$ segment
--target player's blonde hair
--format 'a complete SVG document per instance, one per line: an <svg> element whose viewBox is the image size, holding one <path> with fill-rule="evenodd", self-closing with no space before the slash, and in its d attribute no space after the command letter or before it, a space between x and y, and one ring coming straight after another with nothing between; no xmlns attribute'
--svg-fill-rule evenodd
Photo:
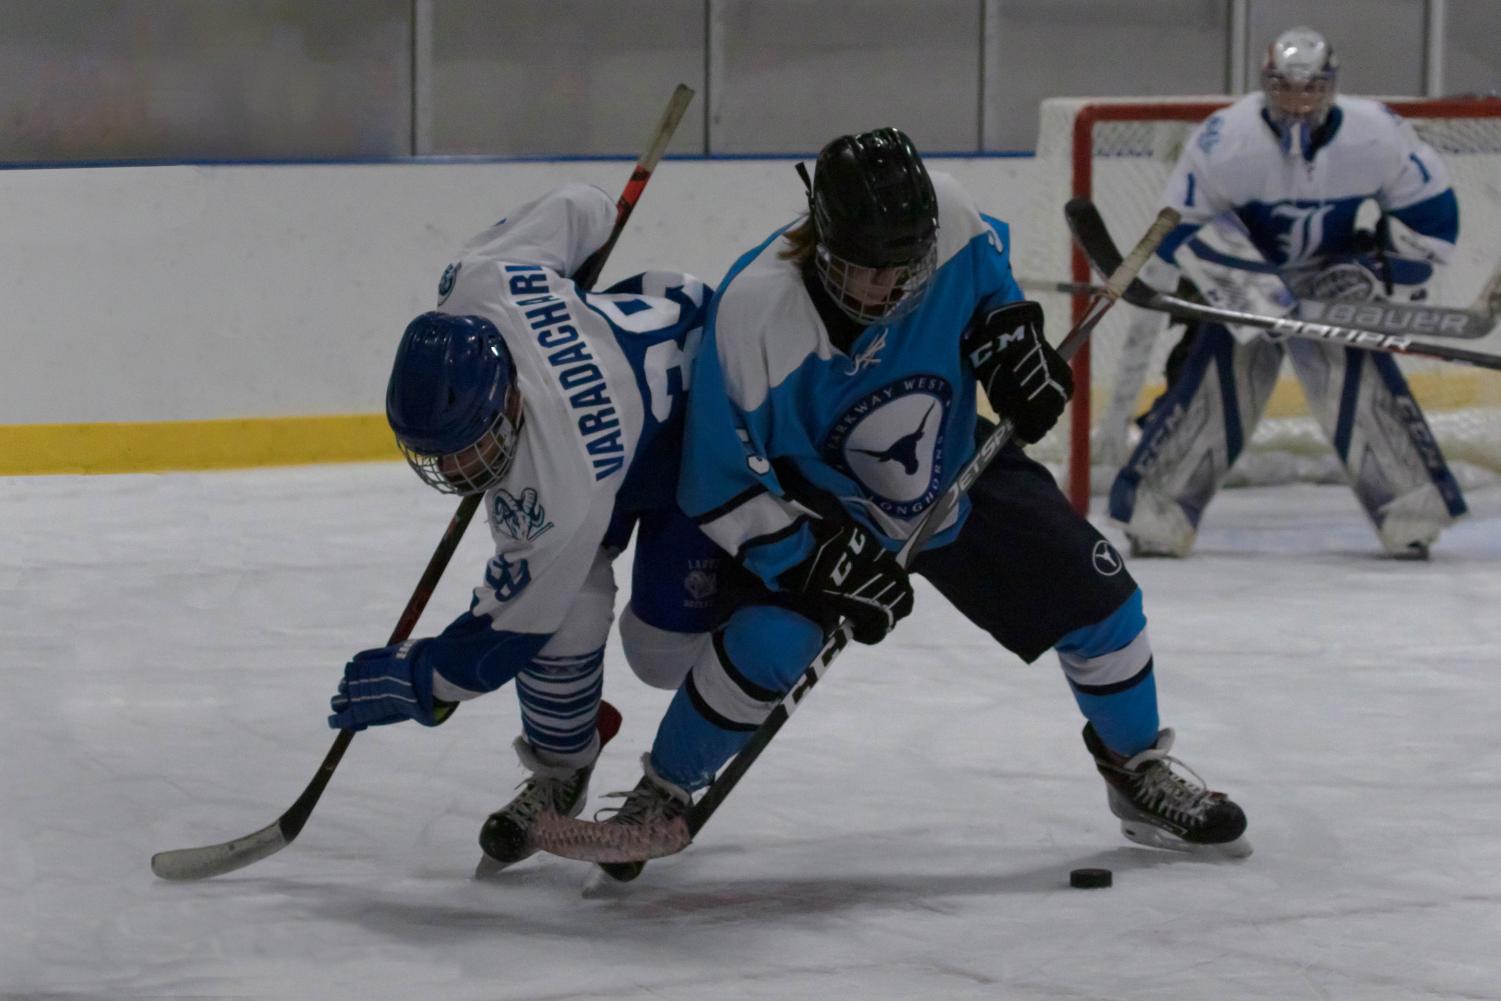
<svg viewBox="0 0 1501 1001"><path fill-rule="evenodd" d="M805 215L797 224L782 233L782 239L787 245L778 252L778 258L793 261L801 267L809 264L812 260L818 244L818 235L811 216Z"/></svg>

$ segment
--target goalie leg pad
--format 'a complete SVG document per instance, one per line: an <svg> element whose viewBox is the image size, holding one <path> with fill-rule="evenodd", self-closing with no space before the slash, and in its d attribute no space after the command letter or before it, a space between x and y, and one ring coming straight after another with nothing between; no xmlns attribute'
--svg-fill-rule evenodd
<svg viewBox="0 0 1501 1001"><path fill-rule="evenodd" d="M1371 519L1384 546L1393 553L1405 554L1413 547L1430 545L1442 529L1468 511L1460 487L1449 469L1421 409L1393 357L1330 344L1300 340L1288 343L1289 355L1315 418L1331 442L1364 510Z"/></svg>
<svg viewBox="0 0 1501 1001"><path fill-rule="evenodd" d="M1263 339L1240 343L1221 325L1204 325L1197 333L1178 377L1149 412L1139 444L1113 484L1109 500L1109 516L1124 525L1136 549L1150 553L1184 556L1191 550L1199 519L1262 417L1276 380L1282 356L1281 344Z"/></svg>

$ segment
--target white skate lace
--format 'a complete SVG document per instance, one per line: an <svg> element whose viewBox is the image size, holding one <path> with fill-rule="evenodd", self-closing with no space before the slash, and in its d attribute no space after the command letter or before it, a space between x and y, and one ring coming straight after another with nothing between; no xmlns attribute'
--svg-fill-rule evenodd
<svg viewBox="0 0 1501 1001"><path fill-rule="evenodd" d="M533 775L519 783L516 788L523 790L502 811L519 821L520 826L529 826L542 810L549 808L563 812L567 806L571 783L569 779Z"/></svg>
<svg viewBox="0 0 1501 1001"><path fill-rule="evenodd" d="M1139 753L1128 760L1123 767L1131 776L1138 805L1163 815L1175 821L1201 821L1217 796L1209 790L1201 776L1183 762L1162 750L1152 748ZM1193 783L1171 770L1174 764L1193 778Z"/></svg>
<svg viewBox="0 0 1501 1001"><path fill-rule="evenodd" d="M632 826L643 826L660 815L667 815L667 805L672 801L669 795L650 787L627 791L617 791L604 794L604 798L615 798L624 800L620 806L605 806L595 812L594 819Z"/></svg>

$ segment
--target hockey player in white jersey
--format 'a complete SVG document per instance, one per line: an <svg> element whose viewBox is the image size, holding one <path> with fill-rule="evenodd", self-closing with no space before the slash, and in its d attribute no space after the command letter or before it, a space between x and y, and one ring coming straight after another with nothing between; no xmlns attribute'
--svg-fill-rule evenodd
<svg viewBox="0 0 1501 1001"><path fill-rule="evenodd" d="M606 242L617 214L613 200L600 189L572 184L517 209L471 241L440 281L438 309L413 319L401 339L388 388L387 415L403 454L424 482L445 493L481 494L495 549L469 607L439 635L358 653L348 664L332 702L331 727L357 729L411 719L432 727L445 721L460 703L516 680L524 733L514 744L531 777L511 802L486 820L479 841L496 867L531 855L525 829L542 807L577 815L600 744L598 729L603 649L611 623L616 590L611 565L638 521L645 532L659 520L682 520L674 502L684 400L709 290L690 275L649 271L598 294L576 287L570 277Z"/></svg>
<svg viewBox="0 0 1501 1001"><path fill-rule="evenodd" d="M1321 299L1414 298L1453 252L1459 225L1458 206L1443 163L1403 120L1377 101L1336 95L1337 65L1331 48L1318 32L1299 27L1281 34L1268 49L1260 89L1206 120L1189 138L1162 200L1182 213L1184 222L1164 242L1142 278L1168 292L1181 272L1211 304L1282 316L1296 309L1298 296ZM1205 323L1191 327L1166 391L1144 420L1141 440L1117 476L1108 501L1111 517L1123 524L1137 555L1186 556L1205 508L1260 422L1285 354L1383 545L1392 555L1423 558L1442 529L1467 510L1463 497L1393 357L1321 342L1271 339L1258 330ZM1140 342L1160 329L1160 314L1141 312L1134 317L1125 356L1141 361ZM1371 231L1359 229L1356 215L1371 200L1381 213ZM1122 379L1133 396L1140 377Z"/></svg>
<svg viewBox="0 0 1501 1001"><path fill-rule="evenodd" d="M909 575L892 555L975 451L979 387L1025 442L1036 442L1059 417L1072 387L1068 367L1043 337L1041 308L1023 300L1009 268L1009 228L985 215L949 175L931 175L902 131L883 129L836 139L821 151L809 189L809 216L774 232L734 264L710 310L689 404L679 501L709 537L756 575L757 587L697 651L658 731L643 777L613 822L638 825L681 815L691 799L742 746L820 650L826 629L846 616L859 643L877 643L913 608ZM1014 443L1003 449L912 565L966 616L1027 662L1054 648L1086 723L1083 742L1106 781L1109 803L1130 838L1149 844L1243 855L1245 818L1239 806L1170 768L1171 730L1159 729L1153 661L1140 591L1109 543L1072 509L1048 473ZM604 864L615 879L635 878L643 863Z"/></svg>

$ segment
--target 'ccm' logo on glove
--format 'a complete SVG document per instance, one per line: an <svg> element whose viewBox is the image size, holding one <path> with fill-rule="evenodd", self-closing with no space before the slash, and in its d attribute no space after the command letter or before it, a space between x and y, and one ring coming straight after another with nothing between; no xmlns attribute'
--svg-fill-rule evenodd
<svg viewBox="0 0 1501 1001"><path fill-rule="evenodd" d="M839 557L831 574L831 580L834 585L843 586L855 566L855 561L865 548L865 544L867 537L863 532L855 532L847 537L847 548Z"/></svg>
<svg viewBox="0 0 1501 1001"><path fill-rule="evenodd" d="M1011 332L1001 334L998 338L982 342L970 352L969 358L972 366L978 370L988 362L992 355L1001 350L1012 343L1019 343L1029 338L1029 333L1024 327Z"/></svg>
<svg viewBox="0 0 1501 1001"><path fill-rule="evenodd" d="M960 344L996 413L1012 421L1017 439L1029 444L1039 441L1056 422L1073 391L1073 378L1068 365L1043 336L1043 313L1038 303L1023 300L992 310L966 331Z"/></svg>
<svg viewBox="0 0 1501 1001"><path fill-rule="evenodd" d="M808 526L813 536L813 549L808 558L781 574L782 587L805 597L836 620L841 617L848 618L855 641L865 644L878 643L913 608L913 593L908 575L900 563L855 521L817 519Z"/></svg>

